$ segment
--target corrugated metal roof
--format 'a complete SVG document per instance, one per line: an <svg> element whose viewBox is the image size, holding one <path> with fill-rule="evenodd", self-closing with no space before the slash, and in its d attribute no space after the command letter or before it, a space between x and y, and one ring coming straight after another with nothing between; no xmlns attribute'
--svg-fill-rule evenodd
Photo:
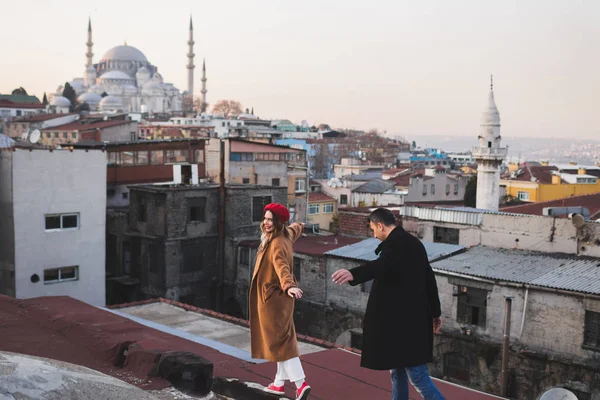
<svg viewBox="0 0 600 400"><path fill-rule="evenodd" d="M380 240L375 238L370 238L360 242L342 247L327 252L324 254L328 255L364 261L371 261L377 259L378 256L375 254L375 250L380 243ZM422 241L423 244L427 252L429 260L432 261L461 251L466 248L464 246Z"/></svg>
<svg viewBox="0 0 600 400"><path fill-rule="evenodd" d="M477 246L466 252L435 262L432 266L435 270L446 271L493 280L519 283L585 293L600 294L600 259L588 258L582 258L571 255L548 253L511 249L499 249L482 246Z"/></svg>
<svg viewBox="0 0 600 400"><path fill-rule="evenodd" d="M381 194L391 189L395 186L395 182L378 178L379 179L374 179L364 184L353 190L354 192L361 193L376 193Z"/></svg>
<svg viewBox="0 0 600 400"><path fill-rule="evenodd" d="M434 208L426 208L411 206L405 206L400 212L402 216L412 217L423 220L429 220L468 225L475 225L477 226L482 224L482 213L478 213L453 210L454 209Z"/></svg>

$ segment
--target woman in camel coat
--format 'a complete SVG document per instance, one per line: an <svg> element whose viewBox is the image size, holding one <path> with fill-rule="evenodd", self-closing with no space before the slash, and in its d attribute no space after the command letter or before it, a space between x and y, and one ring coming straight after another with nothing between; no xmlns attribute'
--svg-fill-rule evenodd
<svg viewBox="0 0 600 400"><path fill-rule="evenodd" d="M297 282L292 272L293 258L293 243L302 233L303 225L295 223L288 227L284 225L289 219L289 210L280 204L269 204L264 209L264 219L261 225L261 244L259 248L250 287L249 304L252 357L277 362L277 373L274 382L264 390L270 393L284 394L284 381L289 380L295 383L297 388L297 399L306 400L311 388L304 381L305 377L299 357L299 353L293 317L295 299L302 297L302 290L297 287Z"/></svg>

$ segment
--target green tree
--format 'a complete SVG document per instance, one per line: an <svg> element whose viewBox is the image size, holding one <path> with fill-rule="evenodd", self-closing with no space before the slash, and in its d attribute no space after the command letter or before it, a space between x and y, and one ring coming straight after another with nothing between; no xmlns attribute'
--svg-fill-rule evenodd
<svg viewBox="0 0 600 400"><path fill-rule="evenodd" d="M417 141L412 141L412 143L411 147L414 149L417 147L416 142Z"/></svg>
<svg viewBox="0 0 600 400"><path fill-rule="evenodd" d="M476 207L477 185L477 175L473 175L468 181L465 189L464 202L465 207Z"/></svg>
<svg viewBox="0 0 600 400"><path fill-rule="evenodd" d="M72 107L75 107L77 102L77 95L75 91L72 87L68 82L66 82L64 88L62 95L64 97L68 99L71 103Z"/></svg>
<svg viewBox="0 0 600 400"><path fill-rule="evenodd" d="M44 106L48 105L48 101L47 96L45 91L44 93L42 103Z"/></svg>

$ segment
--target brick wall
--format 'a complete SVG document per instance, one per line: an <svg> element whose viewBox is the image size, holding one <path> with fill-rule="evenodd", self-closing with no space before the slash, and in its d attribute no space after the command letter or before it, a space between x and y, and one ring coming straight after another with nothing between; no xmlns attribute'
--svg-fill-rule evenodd
<svg viewBox="0 0 600 400"><path fill-rule="evenodd" d="M355 209L347 210L340 208L338 213L339 221L339 234L346 236L357 237L372 237L373 235L369 227L368 218L371 212L370 209ZM400 216L398 211L394 210L393 212L400 222Z"/></svg>

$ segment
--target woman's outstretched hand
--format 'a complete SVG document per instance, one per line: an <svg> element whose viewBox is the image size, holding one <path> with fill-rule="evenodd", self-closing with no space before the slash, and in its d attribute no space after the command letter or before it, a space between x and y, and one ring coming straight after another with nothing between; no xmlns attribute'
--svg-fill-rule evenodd
<svg viewBox="0 0 600 400"><path fill-rule="evenodd" d="M299 299L300 298L302 297L303 291L299 288L289 288L287 292L290 297Z"/></svg>

